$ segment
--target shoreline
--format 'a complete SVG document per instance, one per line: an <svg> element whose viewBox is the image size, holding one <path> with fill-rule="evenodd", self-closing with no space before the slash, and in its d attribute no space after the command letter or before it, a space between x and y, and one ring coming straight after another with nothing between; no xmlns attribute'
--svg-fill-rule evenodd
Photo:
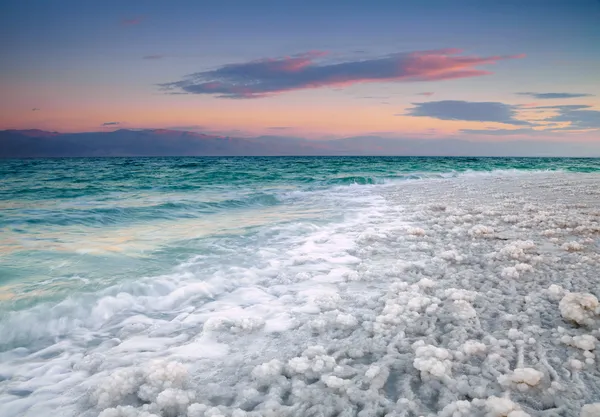
<svg viewBox="0 0 600 417"><path fill-rule="evenodd" d="M578 299L562 302L569 293L599 295L600 243L600 175L577 172L510 176L472 176L401 183L378 188L374 194L367 186L355 192L344 218L331 224L293 229L283 228L254 253L255 264L227 269L199 282L191 277L205 266L191 262L166 275L130 286L81 307L73 300L74 322L64 321L63 340L38 352L1 352L0 399L6 403L7 415L35 415L60 398L65 416L141 416L145 414L203 416L206 410L229 417L274 415L297 416L320 412L324 415L467 416L501 415L502 408L534 416L551 415L578 416L583 406L600 399L600 372L595 354L599 334L600 314L593 301L581 324L572 324ZM33 372L25 381L10 380L25 366ZM45 375L42 369L61 369L60 373ZM49 316L40 310L40 320ZM15 317L15 327L23 320Z"/></svg>

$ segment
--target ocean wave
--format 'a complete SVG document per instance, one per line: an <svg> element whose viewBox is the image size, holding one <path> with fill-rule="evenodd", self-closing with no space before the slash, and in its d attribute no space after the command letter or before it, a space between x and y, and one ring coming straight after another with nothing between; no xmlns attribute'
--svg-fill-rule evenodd
<svg viewBox="0 0 600 417"><path fill-rule="evenodd" d="M45 226L98 225L112 225L161 219L171 219L194 218L223 211L249 208L275 206L281 202L276 194L256 193L242 195L237 198L223 198L210 201L202 201L200 195L198 200L188 198L180 200L170 200L157 203L153 201L148 202L140 201L132 205L128 200L126 205L121 205L119 200L104 201L102 205L95 200L83 205L74 204L53 206L41 208L25 208L15 215L5 219L0 219L0 225L16 227L40 225ZM19 207L10 207L15 211Z"/></svg>
<svg viewBox="0 0 600 417"><path fill-rule="evenodd" d="M309 190L322 189L329 187L352 186L363 185L367 186L376 185L387 185L399 182L421 180L439 180L466 177L484 177L495 176L502 177L556 173L567 172L562 169L503 169L477 170L467 169L462 171L455 170L441 171L425 171L403 172L388 173L381 175L357 175L339 176L327 179L323 179L320 177L304 178L302 183L308 185Z"/></svg>

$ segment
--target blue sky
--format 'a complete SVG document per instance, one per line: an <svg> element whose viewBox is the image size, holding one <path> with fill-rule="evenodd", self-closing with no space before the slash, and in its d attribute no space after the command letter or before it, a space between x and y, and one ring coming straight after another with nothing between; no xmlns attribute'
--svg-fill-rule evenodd
<svg viewBox="0 0 600 417"><path fill-rule="evenodd" d="M510 136L594 141L600 128L599 108L600 84L600 2L595 0L557 1L273 1L61 1L24 1L0 1L1 52L0 69L0 128L40 128L64 131L84 131L126 127L161 127L194 126L212 132L238 131L244 134L264 133L274 126L286 126L293 135L319 138L384 131L396 137L453 137L469 135L486 140L498 140L498 131L515 130ZM517 123L482 113L509 106ZM582 105L577 114L559 105ZM233 89L243 94L222 94ZM435 108L430 116L422 112ZM462 68L464 59L472 63Z"/></svg>

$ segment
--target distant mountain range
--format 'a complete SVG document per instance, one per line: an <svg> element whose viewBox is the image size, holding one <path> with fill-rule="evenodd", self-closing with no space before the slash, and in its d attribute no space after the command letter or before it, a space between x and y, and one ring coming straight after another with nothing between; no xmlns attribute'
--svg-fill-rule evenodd
<svg viewBox="0 0 600 417"><path fill-rule="evenodd" d="M280 136L263 136L251 138L238 138L210 135L186 131L159 129L133 130L122 129L108 132L64 133L35 130L0 130L0 158L59 157L155 156L220 156L355 155L498 156L600 156L600 143L591 144L530 141L473 141L450 139L393 139L374 136L361 136L332 140L312 140Z"/></svg>

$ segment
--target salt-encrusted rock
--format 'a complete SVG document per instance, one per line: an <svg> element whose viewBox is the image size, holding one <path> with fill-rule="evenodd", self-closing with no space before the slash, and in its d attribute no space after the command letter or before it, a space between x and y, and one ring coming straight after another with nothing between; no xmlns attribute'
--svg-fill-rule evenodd
<svg viewBox="0 0 600 417"><path fill-rule="evenodd" d="M183 389L188 380L187 368L181 364L176 362L157 361L152 362L144 368L128 368L115 371L92 391L90 397L99 409L105 409L117 405L130 395L136 395L141 401L154 402L160 393L168 389ZM169 396L165 395L165 404Z"/></svg>
<svg viewBox="0 0 600 417"><path fill-rule="evenodd" d="M207 405L198 403L194 403L189 406L187 410L187 416L190 417L204 417L205 413L205 411L209 408Z"/></svg>
<svg viewBox="0 0 600 417"><path fill-rule="evenodd" d="M416 356L413 362L413 366L421 372L421 377L426 379L432 377L438 379L451 375L452 365L450 352L443 348L439 348L432 345L426 345L421 340L412 345L414 347Z"/></svg>
<svg viewBox="0 0 600 417"><path fill-rule="evenodd" d="M498 382L502 385L508 386L513 385L517 386L517 388L521 390L525 390L530 387L533 387L539 384L543 377L543 373L532 368L516 368L511 374L505 375L498 377Z"/></svg>
<svg viewBox="0 0 600 417"><path fill-rule="evenodd" d="M252 376L256 379L260 381L269 381L276 377L280 375L283 369L283 363L276 359L270 361L262 364L255 367L252 372Z"/></svg>
<svg viewBox="0 0 600 417"><path fill-rule="evenodd" d="M520 273L532 272L533 271L533 267L530 265L526 263L519 263L515 265L515 269Z"/></svg>
<svg viewBox="0 0 600 417"><path fill-rule="evenodd" d="M106 409L99 414L98 417L160 417L156 414L150 413L151 412L141 411L131 406L118 406L114 408L110 408Z"/></svg>
<svg viewBox="0 0 600 417"><path fill-rule="evenodd" d="M590 404L587 404L583 406L580 413L580 417L596 417L600 416L600 403L594 403Z"/></svg>
<svg viewBox="0 0 600 417"><path fill-rule="evenodd" d="M520 275L518 270L514 267L506 267L501 271L501 276L504 278L515 279L519 278Z"/></svg>
<svg viewBox="0 0 600 417"><path fill-rule="evenodd" d="M115 371L105 379L102 383L97 385L95 389L90 395L92 402L96 404L99 409L105 409L118 404L126 397L133 394L137 391L143 380L143 375L137 369L130 368L126 369L120 369Z"/></svg>
<svg viewBox="0 0 600 417"><path fill-rule="evenodd" d="M586 293L567 293L562 299L559 304L559 308L562 316L567 320L572 321L580 325L588 325L593 323L595 317L600 311L600 305L597 298L594 295Z"/></svg>
<svg viewBox="0 0 600 417"><path fill-rule="evenodd" d="M494 229L490 227L482 225L474 225L468 232L469 235L473 237L481 237L490 236L494 234Z"/></svg>
<svg viewBox="0 0 600 417"><path fill-rule="evenodd" d="M177 416L185 413L189 406L195 398L195 393L191 391L171 388L168 388L161 392L160 392L156 398L156 404L161 411L163 415L170 416Z"/></svg>
<svg viewBox="0 0 600 417"><path fill-rule="evenodd" d="M550 285L547 291L552 295L552 297L556 299L560 297L564 294L565 291L563 287L559 285L553 284L551 285Z"/></svg>
<svg viewBox="0 0 600 417"><path fill-rule="evenodd" d="M225 416L222 410L221 410L217 407L213 407L211 408L210 408L204 412L204 417L225 417Z"/></svg>
<svg viewBox="0 0 600 417"><path fill-rule="evenodd" d="M476 311L470 303L464 300L456 300L451 304L451 309L455 316L460 320L466 320L478 317Z"/></svg>
<svg viewBox="0 0 600 417"><path fill-rule="evenodd" d="M576 370L580 370L584 368L584 363L576 359L572 359L571 361L570 359L569 365L572 369Z"/></svg>
<svg viewBox="0 0 600 417"><path fill-rule="evenodd" d="M313 300L316 305L323 310L332 310L338 307L342 300L339 294L335 293L330 294L322 294Z"/></svg>
<svg viewBox="0 0 600 417"><path fill-rule="evenodd" d="M445 406L442 410L438 415L438 417L468 417L472 415L473 411L471 402L462 400L464 401L455 401Z"/></svg>
<svg viewBox="0 0 600 417"><path fill-rule="evenodd" d="M448 251L441 252L439 255L440 258L446 261L451 262L458 263L462 262L465 258L455 250L446 250Z"/></svg>
<svg viewBox="0 0 600 417"><path fill-rule="evenodd" d="M343 328L348 328L348 329L356 327L358 325L358 321L353 315L340 313L336 317L335 321L337 325Z"/></svg>
<svg viewBox="0 0 600 417"><path fill-rule="evenodd" d="M326 354L326 350L321 346L313 346L306 349L303 353L301 357L296 357L289 360L287 366L291 373L307 375L306 376L311 378L318 377L323 373L330 372L335 368L336 362L334 358Z"/></svg>
<svg viewBox="0 0 600 417"><path fill-rule="evenodd" d="M425 230L421 228L417 227L410 227L407 231L407 232L409 235L418 236L425 236L426 234Z"/></svg>
<svg viewBox="0 0 600 417"><path fill-rule="evenodd" d="M372 389L377 390L383 388L388 378L389 374L389 369L385 366L371 365L365 373L365 378L369 383Z"/></svg>
<svg viewBox="0 0 600 417"><path fill-rule="evenodd" d="M578 335L573 337L566 335L561 337L561 342L571 346L576 347L585 351L590 351L594 350L598 341L594 336L590 335Z"/></svg>
<svg viewBox="0 0 600 417"><path fill-rule="evenodd" d="M342 389L349 385L350 381L331 375L325 375L321 377L321 381L328 387L334 389Z"/></svg>
<svg viewBox="0 0 600 417"><path fill-rule="evenodd" d="M487 417L529 417L529 414L525 413L518 404L514 402L508 398L504 398L492 396L487 399L485 403L486 408L488 412Z"/></svg>
<svg viewBox="0 0 600 417"><path fill-rule="evenodd" d="M477 295L477 292L472 291L464 289L449 288L444 291L444 295L448 298L452 300L463 300L471 302L474 301Z"/></svg>
<svg viewBox="0 0 600 417"><path fill-rule="evenodd" d="M519 240L510 243L504 247L500 250L500 255L508 258L520 260L527 260L531 257L527 252L535 248L535 245L533 241L523 241Z"/></svg>
<svg viewBox="0 0 600 417"><path fill-rule="evenodd" d="M428 288L432 288L436 286L436 282L434 280L427 278L423 278L416 284L421 288L426 289Z"/></svg>
<svg viewBox="0 0 600 417"><path fill-rule="evenodd" d="M463 344L462 349L463 352L468 355L477 355L485 353L487 349L486 345L480 342L473 340L468 340Z"/></svg>
<svg viewBox="0 0 600 417"><path fill-rule="evenodd" d="M561 247L562 249L567 251L570 252L576 252L580 251L584 249L584 246L582 245L578 242L574 241L564 243Z"/></svg>

